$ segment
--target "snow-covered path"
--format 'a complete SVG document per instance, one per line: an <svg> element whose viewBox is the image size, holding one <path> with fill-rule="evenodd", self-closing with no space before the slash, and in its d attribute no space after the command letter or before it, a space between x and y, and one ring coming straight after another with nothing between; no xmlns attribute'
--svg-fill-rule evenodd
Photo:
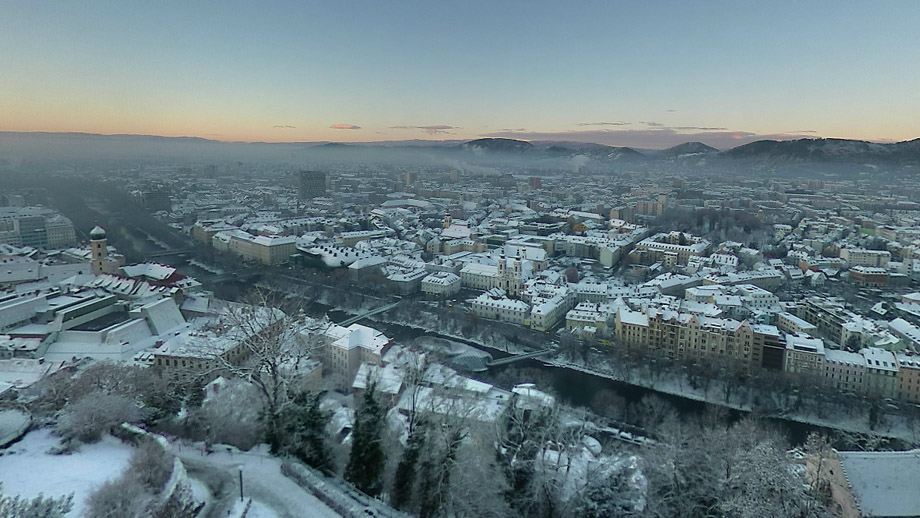
<svg viewBox="0 0 920 518"><path fill-rule="evenodd" d="M210 506L207 517L225 517L228 511L239 498L239 466L242 466L244 495L252 499L254 516L264 517L275 516L282 518L336 518L340 516L299 485L281 473L281 460L271 456L267 452L255 449L251 452L220 451L218 446L212 454L205 454L198 447L174 444L174 449L185 465L190 477L200 480L209 488L215 500Z"/></svg>

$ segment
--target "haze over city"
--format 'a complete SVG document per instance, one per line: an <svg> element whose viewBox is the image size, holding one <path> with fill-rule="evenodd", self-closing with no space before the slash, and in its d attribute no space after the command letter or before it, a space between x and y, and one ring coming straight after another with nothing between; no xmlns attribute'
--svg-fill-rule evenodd
<svg viewBox="0 0 920 518"><path fill-rule="evenodd" d="M225 141L297 142L306 141L362 142L419 139L469 139L488 137L586 142L657 149L695 140L722 149L762 139L833 137L885 142L908 140L920 136L920 69L915 62L920 46L920 7L913 1L875 3L859 2L651 3L467 2L450 6L419 2L277 3L229 7L222 3L113 4L109 2L6 2L0 8L0 130L192 136Z"/></svg>

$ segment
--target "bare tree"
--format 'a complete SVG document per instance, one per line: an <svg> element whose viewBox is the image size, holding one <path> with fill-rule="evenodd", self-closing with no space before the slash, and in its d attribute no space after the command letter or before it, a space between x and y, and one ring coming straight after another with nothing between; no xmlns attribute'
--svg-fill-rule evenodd
<svg viewBox="0 0 920 518"><path fill-rule="evenodd" d="M279 419L282 411L291 398L293 385L307 363L310 354L322 346L321 326L309 327L307 319L299 309L273 291L254 289L243 303L226 303L220 312L215 325L220 333L212 346L212 358L219 369L247 381L257 388L264 402L269 443L276 449L279 430Z"/></svg>
<svg viewBox="0 0 920 518"><path fill-rule="evenodd" d="M646 454L649 467L649 516L672 517L722 516L745 517L772 516L781 517L816 517L825 515L825 509L806 493L803 479L795 471L785 455L785 447L778 434L752 419L746 419L730 427L702 427L678 423L666 442L660 443Z"/></svg>
<svg viewBox="0 0 920 518"><path fill-rule="evenodd" d="M806 471L806 475L809 479L810 486L812 493L816 500L825 505L829 504L831 499L831 489L827 471L830 469L831 462L831 457L834 453L832 446L828 437L824 434L813 432L807 436L805 444L805 451L809 457L806 466L813 465L813 471Z"/></svg>
<svg viewBox="0 0 920 518"><path fill-rule="evenodd" d="M629 414L633 423L642 428L651 432L655 432L662 428L668 429L678 417L677 411L671 403L665 399L654 394L650 394L643 397L640 401L630 404Z"/></svg>

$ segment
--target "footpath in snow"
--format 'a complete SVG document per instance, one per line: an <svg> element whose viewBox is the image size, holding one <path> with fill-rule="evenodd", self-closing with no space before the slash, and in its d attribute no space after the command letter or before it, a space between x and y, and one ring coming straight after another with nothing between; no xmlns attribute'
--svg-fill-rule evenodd
<svg viewBox="0 0 920 518"><path fill-rule="evenodd" d="M231 447L215 446L209 455L201 447L173 443L173 450L186 466L191 478L202 478L206 486L208 481L214 481L225 489L220 494L212 495L211 516L226 516L228 511L233 511L239 503L239 472L242 467L244 497L253 500L245 516L263 518L339 518L338 514L281 472L282 460L272 456L263 447L247 452L240 452Z"/></svg>

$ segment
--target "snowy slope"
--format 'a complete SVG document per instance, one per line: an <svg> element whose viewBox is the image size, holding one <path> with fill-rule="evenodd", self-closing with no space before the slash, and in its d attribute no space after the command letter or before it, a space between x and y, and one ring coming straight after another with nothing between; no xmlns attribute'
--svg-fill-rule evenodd
<svg viewBox="0 0 920 518"><path fill-rule="evenodd" d="M58 439L52 435L49 428L28 433L23 439L6 450L0 458L0 480L4 494L33 498L42 493L47 496L60 497L74 492L74 506L67 516L75 518L85 516L86 500L93 491L105 482L118 477L127 466L133 451L131 447L110 436L95 444L82 446L79 452L67 455L52 455L47 452L58 445Z"/></svg>

